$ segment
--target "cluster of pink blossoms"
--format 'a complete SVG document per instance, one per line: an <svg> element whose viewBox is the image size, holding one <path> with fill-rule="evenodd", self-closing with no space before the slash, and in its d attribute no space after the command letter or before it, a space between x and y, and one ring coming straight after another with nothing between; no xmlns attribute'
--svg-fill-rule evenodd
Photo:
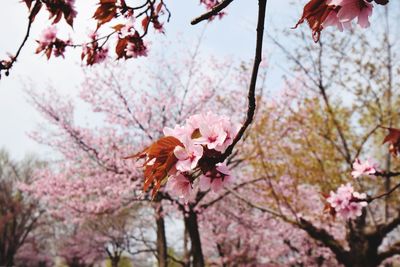
<svg viewBox="0 0 400 267"><path fill-rule="evenodd" d="M373 5L369 2L365 0L328 0L327 2L328 6L336 6L330 12L322 24L325 27L332 26L336 26L341 31L351 27L351 21L357 18L357 22L362 28L366 28L370 26L369 17L372 15Z"/></svg>
<svg viewBox="0 0 400 267"><path fill-rule="evenodd" d="M36 48L36 53L44 52L44 54L48 57L46 58L50 58L52 54L57 57L61 56L64 57L65 47L71 44L71 40L70 39L66 40L62 40L58 38L57 37L57 28L53 25L43 30L42 34L39 40L37 40L37 41L39 45L37 49Z"/></svg>
<svg viewBox="0 0 400 267"><path fill-rule="evenodd" d="M38 41L40 46L45 47L46 47L55 42L57 37L57 29L55 26L51 26L45 29L44 29L40 38Z"/></svg>
<svg viewBox="0 0 400 267"><path fill-rule="evenodd" d="M353 186L349 183L345 184L347 185L342 185L338 188L336 192L330 192L330 196L327 198L327 202L329 203L335 214L337 214L341 217L346 220L350 219L354 219L362 214L362 208L367 206L367 202L362 200L366 200L366 193L361 193L355 192Z"/></svg>
<svg viewBox="0 0 400 267"><path fill-rule="evenodd" d="M99 45L98 40L98 34L95 32L89 34L90 40L92 40L88 43L83 45L81 57L82 61L86 56L86 59L87 65L91 65L100 63L106 60L108 55L108 51L109 51L107 47L102 47L105 45Z"/></svg>
<svg viewBox="0 0 400 267"><path fill-rule="evenodd" d="M132 20L132 21L127 23L120 31L119 33L121 38L127 41L125 52L126 57L129 58L137 58L143 56L147 56L148 52L148 48L139 34L138 31L135 30L134 25L134 21Z"/></svg>
<svg viewBox="0 0 400 267"><path fill-rule="evenodd" d="M178 139L184 146L176 146L174 150L174 154L177 159L175 166L169 172L170 176L168 180L167 189L174 195L188 201L197 186L202 191L206 191L210 189L214 192L217 192L232 181L232 177L230 171L224 163L219 163L215 166L209 166L208 159L219 156L224 153L227 147L232 144L233 140L239 129L240 125L232 123L229 118L222 116L218 116L208 111L208 114L195 115L188 118L184 126L176 126L174 129L168 128L163 129L166 136L172 136Z"/></svg>
<svg viewBox="0 0 400 267"><path fill-rule="evenodd" d="M371 175L375 174L379 172L379 168L377 163L371 159L369 159L363 162L363 163L357 158L353 164L353 170L351 173L351 175L355 178L357 178L364 175Z"/></svg>

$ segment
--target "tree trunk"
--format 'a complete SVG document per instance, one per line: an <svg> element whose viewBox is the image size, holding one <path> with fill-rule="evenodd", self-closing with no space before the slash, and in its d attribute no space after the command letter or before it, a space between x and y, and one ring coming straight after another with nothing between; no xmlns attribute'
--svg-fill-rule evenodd
<svg viewBox="0 0 400 267"><path fill-rule="evenodd" d="M15 253L13 252L8 252L2 260L0 257L0 265L1 267L5 266L6 267L10 267L14 266L14 257Z"/></svg>
<svg viewBox="0 0 400 267"><path fill-rule="evenodd" d="M165 231L165 224L163 215L163 211L161 201L156 201L158 202L154 202L153 206L155 210L155 216L157 228L157 254L158 266L161 267L168 267L167 243Z"/></svg>
<svg viewBox="0 0 400 267"><path fill-rule="evenodd" d="M197 218L197 214L191 209L190 208L189 212L185 213L184 220L185 226L189 233L189 235L191 242L191 253L193 257L193 267L203 267L205 266L204 259L202 251L201 242L198 226Z"/></svg>
<svg viewBox="0 0 400 267"><path fill-rule="evenodd" d="M112 267L118 267L120 259L120 257L118 256L113 257L111 259L111 263Z"/></svg>
<svg viewBox="0 0 400 267"><path fill-rule="evenodd" d="M371 236L369 237L364 234L360 225L354 225L355 227L351 226L349 235L347 239L349 244L350 250L348 261L344 266L351 267L376 267L380 265L378 254L378 248L380 244L380 240ZM362 220L366 216L364 215L357 220Z"/></svg>
<svg viewBox="0 0 400 267"><path fill-rule="evenodd" d="M183 253L183 257L184 267L190 267L190 252L188 248L189 235L188 230L185 225L184 229L184 233L183 246L184 246Z"/></svg>

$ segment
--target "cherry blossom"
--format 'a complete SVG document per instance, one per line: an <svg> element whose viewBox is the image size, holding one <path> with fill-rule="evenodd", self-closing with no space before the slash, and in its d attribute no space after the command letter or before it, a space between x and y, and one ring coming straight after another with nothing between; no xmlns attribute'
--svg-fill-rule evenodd
<svg viewBox="0 0 400 267"><path fill-rule="evenodd" d="M47 58L50 58L52 54L56 57L60 57L58 56L64 57L65 48L69 45L71 45L72 41L70 39L64 40L57 38L57 29L55 26L51 26L43 31L41 36L39 40L37 41L39 45L37 49L36 48L36 53L40 53L43 52L46 54Z"/></svg>
<svg viewBox="0 0 400 267"><path fill-rule="evenodd" d="M189 128L193 131L198 129L199 131L200 137L195 139L195 142L201 144L206 145L208 149L215 149L216 151L223 152L232 142L234 137L239 129L239 125L232 124L229 118L222 116L218 116L210 112L200 115L196 115L189 118L188 121ZM189 133L191 131L188 129Z"/></svg>
<svg viewBox="0 0 400 267"><path fill-rule="evenodd" d="M227 166L223 163L219 163L213 171L208 172L204 175L201 176L199 182L200 190L205 191L209 190L211 188L212 191L216 193L220 191L224 186L226 186L232 182L232 178L231 173Z"/></svg>
<svg viewBox="0 0 400 267"><path fill-rule="evenodd" d="M378 172L378 164L373 161L374 160L369 159L363 162L363 164L358 158L354 161L353 166L353 170L351 173L351 175L355 178L357 178L363 175L372 175Z"/></svg>
<svg viewBox="0 0 400 267"><path fill-rule="evenodd" d="M370 0L310 0L304 7L302 16L294 28L306 21L307 21L312 31L314 41L317 42L319 39L321 31L326 27L331 26L336 26L341 31L342 31L351 27L351 22L356 18L358 23L362 28L366 28L370 26L369 18L372 14L373 9L373 5ZM379 4L387 5L387 1L373 1Z"/></svg>
<svg viewBox="0 0 400 267"><path fill-rule="evenodd" d="M170 191L172 195L182 198L186 201L188 201L189 200L193 189L190 180L185 176L181 174L179 174L175 176L171 176L168 181L167 187L169 191Z"/></svg>
<svg viewBox="0 0 400 267"><path fill-rule="evenodd" d="M99 38L97 32L93 32L89 34L91 41L87 43L82 45L82 52L81 57L82 61L85 57L87 65L91 65L100 63L106 60L108 56L109 49L103 45L99 45L97 38L98 39Z"/></svg>
<svg viewBox="0 0 400 267"><path fill-rule="evenodd" d="M177 125L174 128L166 127L163 129L163 132L165 136L173 136L175 137L182 142L189 136L191 136L194 130L193 128L188 127L188 125L183 126Z"/></svg>
<svg viewBox="0 0 400 267"><path fill-rule="evenodd" d="M132 40L128 42L126 49L126 56L129 58L135 58L143 56L147 56L148 51L147 48L146 44L143 41L143 40L137 37L133 37L133 39Z"/></svg>
<svg viewBox="0 0 400 267"><path fill-rule="evenodd" d="M176 164L176 169L183 172L192 170L196 167L199 160L202 157L203 153L203 147L199 145L195 145L192 140L187 137L186 136L184 144L184 147L178 146L174 149L174 153L178 160Z"/></svg>
<svg viewBox="0 0 400 267"><path fill-rule="evenodd" d="M370 26L369 18L372 14L373 6L372 4L365 0L331 0L329 4L340 6L340 9L337 14L339 21L343 23L350 22L356 18L358 19L358 23L362 28L366 28Z"/></svg>
<svg viewBox="0 0 400 267"><path fill-rule="evenodd" d="M135 158L146 158L144 167L146 177L145 190L149 184L154 183L156 188L153 194L160 188L166 174L170 175L167 190L172 190L172 194L188 200L193 187L192 182L199 178L199 183L197 183L202 191L207 191L210 187L213 192L218 192L226 185L231 182L232 177L228 168L222 163L215 164L215 156L221 155L231 143L239 128L239 125L232 123L228 117L218 115L210 112L204 114L196 114L187 118L185 126L178 125L173 128L166 127L162 130L166 136L155 142L143 151L133 156Z"/></svg>
<svg viewBox="0 0 400 267"><path fill-rule="evenodd" d="M346 183L348 184L342 185L338 188L336 193L331 191L330 195L327 199L327 201L330 205L330 207L334 209L335 213L341 217L346 220L350 219L354 219L362 214L362 208L367 206L367 202L365 201L366 197L366 193L361 193L355 192L353 187L350 183Z"/></svg>
<svg viewBox="0 0 400 267"><path fill-rule="evenodd" d="M57 28L53 25L43 30L42 34L39 40L38 41L40 46L45 47L51 44L56 41L57 35Z"/></svg>

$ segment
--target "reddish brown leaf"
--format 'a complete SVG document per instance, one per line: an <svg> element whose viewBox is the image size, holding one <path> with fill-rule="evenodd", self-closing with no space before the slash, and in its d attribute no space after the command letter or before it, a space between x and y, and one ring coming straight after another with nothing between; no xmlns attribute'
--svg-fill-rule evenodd
<svg viewBox="0 0 400 267"><path fill-rule="evenodd" d="M113 0L102 0L99 7L97 8L93 17L94 18L98 21L99 25L100 26L110 21L117 15L117 11L116 2Z"/></svg>
<svg viewBox="0 0 400 267"><path fill-rule="evenodd" d="M100 0L100 4L111 4L116 5L117 1L118 0Z"/></svg>
<svg viewBox="0 0 400 267"><path fill-rule="evenodd" d="M150 24L150 19L147 15L145 18L144 17L141 23L144 30L146 30L148 27L149 22Z"/></svg>
<svg viewBox="0 0 400 267"><path fill-rule="evenodd" d="M162 183L168 175L170 171L174 166L177 161L177 159L174 154L174 150L176 146L184 146L177 138L171 136L167 136L160 139L141 152L130 156L126 157L126 159L133 158L146 158L144 165L144 190L147 191L151 185L153 185L152 196L154 197L158 191Z"/></svg>
<svg viewBox="0 0 400 267"><path fill-rule="evenodd" d="M129 41L125 38L120 38L117 43L116 48L117 59L119 59L125 57L126 53L125 50L127 46L128 42Z"/></svg>
<svg viewBox="0 0 400 267"><path fill-rule="evenodd" d="M54 17L53 24L56 24L60 21L62 17L62 13L61 11L57 11L57 12L50 15L50 19Z"/></svg>
<svg viewBox="0 0 400 267"><path fill-rule="evenodd" d="M124 24L118 24L112 27L115 31L121 31L121 29L126 25Z"/></svg>
<svg viewBox="0 0 400 267"><path fill-rule="evenodd" d="M383 144L387 142L389 143L389 151L393 156L397 156L400 150L400 129L381 127L389 130L389 134L384 138L383 143Z"/></svg>
<svg viewBox="0 0 400 267"><path fill-rule="evenodd" d="M163 1L161 1L157 6L155 10L157 14L161 11L163 5Z"/></svg>
<svg viewBox="0 0 400 267"><path fill-rule="evenodd" d="M35 18L40 11L42 6L42 3L40 1L36 1L34 7L33 7L29 17L29 19L32 23L35 19Z"/></svg>
<svg viewBox="0 0 400 267"><path fill-rule="evenodd" d="M331 12L333 12L337 8L341 8L334 6L328 6L325 0L311 0L304 7L302 16L294 27L295 29L306 20L308 24L312 31L313 38L315 42L318 42L320 36L320 32L321 32L323 28L322 24Z"/></svg>
<svg viewBox="0 0 400 267"><path fill-rule="evenodd" d="M47 59L50 59L52 52L52 46L51 46L47 48L45 52Z"/></svg>
<svg viewBox="0 0 400 267"><path fill-rule="evenodd" d="M72 27L73 27L73 24L75 16L72 10L68 9L70 10L66 10L62 13L64 13L64 17L67 23Z"/></svg>

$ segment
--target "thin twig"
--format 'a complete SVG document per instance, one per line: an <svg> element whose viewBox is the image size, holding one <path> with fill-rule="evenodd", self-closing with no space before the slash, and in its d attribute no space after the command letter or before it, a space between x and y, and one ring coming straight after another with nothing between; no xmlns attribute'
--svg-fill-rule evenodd
<svg viewBox="0 0 400 267"><path fill-rule="evenodd" d="M393 192L399 188L400 188L400 183L398 184L386 192L376 196L375 197L371 197L367 199L368 204L369 203L377 199L378 199L388 196L393 193Z"/></svg>
<svg viewBox="0 0 400 267"><path fill-rule="evenodd" d="M8 61L3 62L5 61L0 62L0 71L4 70L6 71L5 73L7 77L9 75L9 71L13 66L14 62L15 63L27 41L29 37L31 28L33 21L32 16L32 12L29 16L28 24L26 32L24 38L17 51L15 55L16 56L11 57L11 61L7 62ZM0 79L1 77L1 72L0 74Z"/></svg>
<svg viewBox="0 0 400 267"><path fill-rule="evenodd" d="M225 160L232 152L236 144L240 141L246 130L253 120L256 108L256 102L255 93L258 74L259 66L262 60L262 51L264 31L264 27L266 10L267 0L259 0L259 6L258 17L257 30L256 47L254 63L250 83L248 93L248 107L246 119L244 123L235 137L232 143L221 156L218 160L221 162Z"/></svg>
<svg viewBox="0 0 400 267"><path fill-rule="evenodd" d="M231 3L234 1L232 0L227 0L223 1L219 4L215 6L207 12L194 19L191 21L191 25L195 25L202 21L207 20L216 15L224 9Z"/></svg>

